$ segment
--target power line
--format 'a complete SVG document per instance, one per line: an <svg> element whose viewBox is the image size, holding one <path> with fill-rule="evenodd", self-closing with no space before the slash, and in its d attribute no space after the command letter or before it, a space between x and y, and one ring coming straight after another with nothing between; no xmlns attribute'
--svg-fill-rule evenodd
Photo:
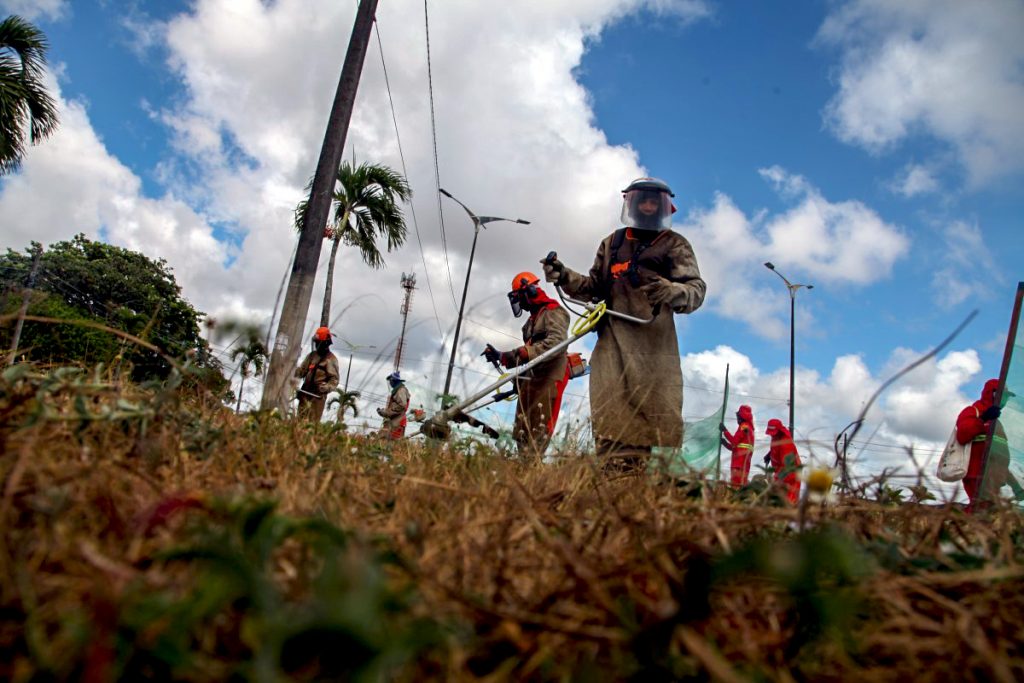
<svg viewBox="0 0 1024 683"><path fill-rule="evenodd" d="M429 25L428 0L424 0L424 16L425 26L429 100L430 106L433 154L439 223L447 274L447 278L453 304L458 308L454 291L449 260L443 214L443 210L440 189L440 179L437 144L436 121L432 80L432 72Z"/></svg>
<svg viewBox="0 0 1024 683"><path fill-rule="evenodd" d="M379 29L379 22L375 19L374 26L381 58L383 73L389 100L403 173L408 181L409 175L407 169L401 142L395 109L392 96ZM440 320L433 295L429 274L429 270L427 266L414 204L411 200L409 203L422 262L424 267L424 275L426 279L428 290L438 329L439 335L442 339L444 335L440 325Z"/></svg>

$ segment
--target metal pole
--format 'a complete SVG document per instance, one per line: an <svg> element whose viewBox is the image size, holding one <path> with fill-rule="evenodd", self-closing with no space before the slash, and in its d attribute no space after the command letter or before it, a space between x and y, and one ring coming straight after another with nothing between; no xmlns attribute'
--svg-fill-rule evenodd
<svg viewBox="0 0 1024 683"><path fill-rule="evenodd" d="M348 364L344 386L344 392L347 393L348 389L350 375L353 355L353 352L350 352Z"/></svg>
<svg viewBox="0 0 1024 683"><path fill-rule="evenodd" d="M378 0L360 0L349 44L328 122L312 186L281 313L261 403L264 409L280 408L283 412L287 404L284 394L302 344L302 333L308 311L323 240L323 231L328 219L338 169L342 156L363 64L368 47Z"/></svg>
<svg viewBox="0 0 1024 683"><path fill-rule="evenodd" d="M730 365L727 364L723 397L723 401L721 411L721 422L724 424L725 414L727 407L729 388L729 373ZM722 445L720 432L718 443L718 449L716 459L716 481L721 481L721 457Z"/></svg>
<svg viewBox="0 0 1024 683"><path fill-rule="evenodd" d="M789 399L789 430L791 435L795 440L795 433L793 432L794 418L794 396L795 358L795 289L791 288L789 291L791 299L791 334L790 357L790 376Z"/></svg>
<svg viewBox="0 0 1024 683"><path fill-rule="evenodd" d="M454 366L458 343L470 278L480 226L480 222L474 217L473 221L474 225L474 238L472 244L470 257L459 310L445 382L442 394L442 408L445 407L446 398L449 392Z"/></svg>

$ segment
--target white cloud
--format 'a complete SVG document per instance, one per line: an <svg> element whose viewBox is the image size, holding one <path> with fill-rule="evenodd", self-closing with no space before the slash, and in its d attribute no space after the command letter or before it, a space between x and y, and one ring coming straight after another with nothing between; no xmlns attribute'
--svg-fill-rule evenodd
<svg viewBox="0 0 1024 683"><path fill-rule="evenodd" d="M875 211L855 199L831 203L802 176L789 174L777 165L759 172L785 194L800 200L798 205L781 215L768 220L765 229L770 238L769 251L774 260L797 266L819 281L865 285L889 276L895 262L908 253L910 241L899 227L886 223Z"/></svg>
<svg viewBox="0 0 1024 683"><path fill-rule="evenodd" d="M1024 108L1024 13L1024 6L1016 0L907 0L899 3L885 0L858 0L837 6L818 32L819 42L840 47L843 56L838 77L839 90L826 107L826 120L840 139L881 153L913 135L924 133L949 143L956 151L973 185L1024 168L1024 119L1019 114Z"/></svg>
<svg viewBox="0 0 1024 683"><path fill-rule="evenodd" d="M889 277L895 263L909 252L910 241L899 227L887 223L863 203L851 200L831 202L805 178L775 166L760 171L761 176L774 186L782 198L792 203L792 208L773 216L762 210L749 217L725 194L717 194L711 208L692 211L680 229L693 242L704 279L709 283L707 306L723 316L747 323L758 335L779 340L788 334L788 295L783 287L764 271L763 262L772 261L792 280L860 286L868 285ZM813 312L801 312L807 328L814 329Z"/></svg>
<svg viewBox="0 0 1024 683"><path fill-rule="evenodd" d="M186 286L185 296L202 307L214 300L201 294L220 279L229 248L215 239L205 219L171 194L155 200L142 196L140 180L117 159L109 154L91 126L85 107L81 103L64 101L57 83L50 77L46 87L59 100L61 125L50 138L28 150L21 172L5 179L0 194L0 221L6 226L5 237L8 245L23 249L32 239L45 243L69 238L80 231L95 239L104 233L112 243L142 251L153 258L164 257L174 269L177 279Z"/></svg>
<svg viewBox="0 0 1024 683"><path fill-rule="evenodd" d="M648 0L647 5L654 13L673 17L687 23L709 18L714 14L713 9L709 3L704 0Z"/></svg>
<svg viewBox="0 0 1024 683"><path fill-rule="evenodd" d="M6 14L18 15L28 21L34 21L42 19L57 20L70 11L70 0L0 0L0 8Z"/></svg>
<svg viewBox="0 0 1024 683"><path fill-rule="evenodd" d="M931 168L918 164L908 164L889 185L893 192L907 198L937 192L940 188L939 182Z"/></svg>
<svg viewBox="0 0 1024 683"><path fill-rule="evenodd" d="M964 221L953 221L941 227L942 249L938 267L932 275L931 285L938 303L948 308L974 297L984 297L990 293L992 284L1003 281L991 250L985 242L983 233L977 224Z"/></svg>

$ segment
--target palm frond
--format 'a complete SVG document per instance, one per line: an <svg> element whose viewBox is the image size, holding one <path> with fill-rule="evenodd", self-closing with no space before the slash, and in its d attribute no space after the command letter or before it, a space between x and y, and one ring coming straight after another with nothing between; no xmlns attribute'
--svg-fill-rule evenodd
<svg viewBox="0 0 1024 683"><path fill-rule="evenodd" d="M36 144L55 132L58 122L57 103L42 85L48 46L45 35L33 25L13 14L0 22L0 139L0 173L11 172L19 167L23 158L26 133L30 144Z"/></svg>

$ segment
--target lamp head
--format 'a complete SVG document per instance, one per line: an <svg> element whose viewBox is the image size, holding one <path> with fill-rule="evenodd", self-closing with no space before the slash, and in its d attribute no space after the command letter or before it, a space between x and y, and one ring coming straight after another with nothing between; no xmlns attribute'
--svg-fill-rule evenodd
<svg viewBox="0 0 1024 683"><path fill-rule="evenodd" d="M775 266L770 262L765 262L764 265L768 268L772 270L775 270Z"/></svg>

